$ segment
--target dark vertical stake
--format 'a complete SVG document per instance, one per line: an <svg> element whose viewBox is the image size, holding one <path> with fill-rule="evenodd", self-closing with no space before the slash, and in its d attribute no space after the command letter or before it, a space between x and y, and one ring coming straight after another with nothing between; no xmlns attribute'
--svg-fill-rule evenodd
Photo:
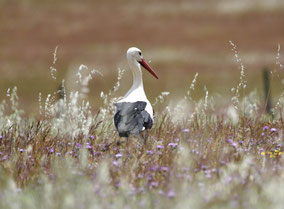
<svg viewBox="0 0 284 209"><path fill-rule="evenodd" d="M59 101L60 99L64 99L66 91L65 93L64 81L63 83L63 80L58 88L58 92L57 90L58 94L59 99L58 97Z"/></svg>
<svg viewBox="0 0 284 209"><path fill-rule="evenodd" d="M264 68L263 73L264 88L265 104L265 108L267 113L272 115L272 110L271 112L272 105L271 96L270 81L269 70L266 68Z"/></svg>

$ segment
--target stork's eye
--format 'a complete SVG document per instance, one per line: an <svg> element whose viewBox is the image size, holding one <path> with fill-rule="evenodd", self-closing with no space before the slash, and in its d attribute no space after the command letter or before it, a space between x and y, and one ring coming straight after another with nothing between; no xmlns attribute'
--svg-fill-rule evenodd
<svg viewBox="0 0 284 209"><path fill-rule="evenodd" d="M140 57L142 54L140 51L139 53Z"/></svg>

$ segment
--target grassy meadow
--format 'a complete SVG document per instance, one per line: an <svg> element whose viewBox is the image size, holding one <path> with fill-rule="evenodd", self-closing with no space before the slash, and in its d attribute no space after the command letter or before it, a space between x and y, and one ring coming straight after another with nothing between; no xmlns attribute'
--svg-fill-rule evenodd
<svg viewBox="0 0 284 209"><path fill-rule="evenodd" d="M124 0L112 1L70 1L2 0L0 4L0 131L0 208L6 209L47 208L61 209L80 208L183 208L197 209L222 208L250 209L283 208L284 159L283 155L284 125L284 28L283 2L277 0L273 1L254 0L250 2L211 0L207 2L181 0L177 1L153 1ZM120 139L113 124L114 102L127 91L131 84L131 75L128 69L125 53L130 46L136 46L142 49L144 56L160 77L159 81L152 79L145 71L144 76L145 91L155 110L155 122L145 146L139 137L132 136L128 140ZM269 90L272 106L269 114L265 111L268 101L264 95L263 68L268 69L271 84Z"/></svg>
<svg viewBox="0 0 284 209"><path fill-rule="evenodd" d="M127 141L120 140L113 126L113 95L119 86L119 81L108 94L102 94L105 103L97 113L92 112L83 92L72 92L68 95L62 87L63 97L55 102L50 95L40 107L40 117L22 117L22 111L18 106L18 99L15 87L8 95L9 101L1 103L0 170L0 208L265 208L269 207L282 208L283 204L283 133L284 128L283 117L283 96L273 110L274 118L264 113L256 94L241 98L236 94L231 105L224 112L214 110L214 99L207 95L198 102L192 100L191 95L196 81L193 81L185 97L180 104L172 108L168 106L155 114L155 124L145 146L139 137L132 137ZM156 105L163 105L165 94L160 96ZM244 81L240 81L239 87L243 88Z"/></svg>

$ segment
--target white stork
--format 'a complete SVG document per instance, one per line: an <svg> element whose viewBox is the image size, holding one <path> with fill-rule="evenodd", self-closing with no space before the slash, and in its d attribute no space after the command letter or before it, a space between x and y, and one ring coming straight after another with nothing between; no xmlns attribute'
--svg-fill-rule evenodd
<svg viewBox="0 0 284 209"><path fill-rule="evenodd" d="M116 103L115 104L116 108L116 112L114 118L114 123L120 137L128 137L131 135L136 135L140 134L143 130L152 128L153 122L153 109L144 91L143 84L141 66L142 66L156 78L158 79L158 77L151 67L147 64L142 55L141 50L135 47L130 47L127 52L127 57L128 63L133 75L133 82L132 86L123 98ZM147 141L144 137L144 143Z"/></svg>

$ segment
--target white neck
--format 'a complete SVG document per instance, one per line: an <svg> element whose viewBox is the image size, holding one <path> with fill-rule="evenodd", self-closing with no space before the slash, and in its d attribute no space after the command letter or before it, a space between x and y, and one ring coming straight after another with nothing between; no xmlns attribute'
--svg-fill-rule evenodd
<svg viewBox="0 0 284 209"><path fill-rule="evenodd" d="M140 64L131 56L128 56L127 59L128 59L128 63L133 75L133 82L132 86L129 90L124 97L124 99L129 98L127 99L134 100L142 100L146 99L146 97L143 86L142 73Z"/></svg>
<svg viewBox="0 0 284 209"><path fill-rule="evenodd" d="M135 60L133 58L132 60L128 60L129 65L131 69L133 76L133 83L131 89L133 89L142 88L143 90L143 86L142 73L140 64Z"/></svg>

